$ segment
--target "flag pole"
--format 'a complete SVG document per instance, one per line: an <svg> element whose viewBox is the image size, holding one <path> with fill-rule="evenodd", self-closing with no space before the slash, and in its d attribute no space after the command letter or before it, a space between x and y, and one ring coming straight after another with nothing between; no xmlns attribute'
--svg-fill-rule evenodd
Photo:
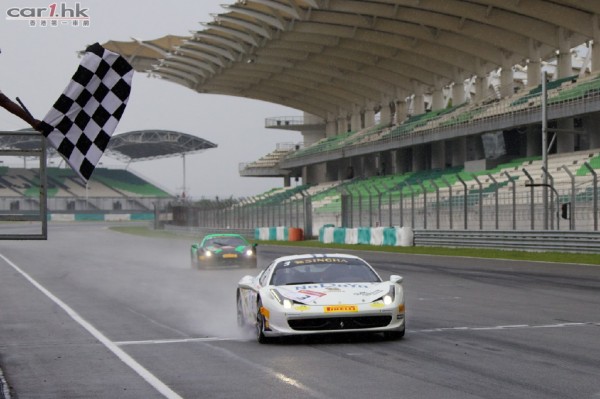
<svg viewBox="0 0 600 399"><path fill-rule="evenodd" d="M33 116L24 104L20 99L19 97L16 97L16 99L19 104L24 111L33 119L35 118Z"/></svg>

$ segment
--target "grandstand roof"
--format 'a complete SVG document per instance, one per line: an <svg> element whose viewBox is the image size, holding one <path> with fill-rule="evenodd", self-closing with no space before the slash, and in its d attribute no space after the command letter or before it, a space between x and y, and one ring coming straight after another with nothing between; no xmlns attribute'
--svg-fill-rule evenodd
<svg viewBox="0 0 600 399"><path fill-rule="evenodd" d="M164 130L143 130L141 131L134 131L113 136L110 141L107 151L107 155L112 156L118 159L129 161L137 161L161 158L179 155L197 153L212 148L216 148L217 145L207 140L188 134Z"/></svg>
<svg viewBox="0 0 600 399"><path fill-rule="evenodd" d="M326 118L330 114L337 115L358 106L362 109L411 94L417 85L429 88L440 87L473 75L483 76L501 66L506 68L533 59L555 57L558 49L564 50L566 42L571 48L592 39L600 40L599 18L600 2L596 0L455 0L433 1L405 0L238 0L235 4L223 6L227 12L215 16L213 21L203 24L206 29L198 31L156 58L153 74L199 92L231 95L262 100L287 106ZM144 67L134 57L132 62L138 71ZM125 49L120 52L127 56L135 55Z"/></svg>
<svg viewBox="0 0 600 399"><path fill-rule="evenodd" d="M188 134L173 131L161 130L142 130L113 135L106 151L107 155L126 162L147 160L201 152L207 149L216 148L217 145L207 140ZM12 132L0 132L9 134L0 134L0 148L13 148L21 150L29 150L39 148L40 141L38 135L16 135ZM48 147L49 155L53 156L57 155L53 148ZM36 133L31 129L22 129L26 133Z"/></svg>
<svg viewBox="0 0 600 399"><path fill-rule="evenodd" d="M162 58L166 56L171 48L182 44L185 38L180 36L168 35L166 36L152 40L142 40L134 39L134 41L107 41L103 46L109 50L122 54L127 54L128 61L134 66L135 70L139 72L143 72L151 69L157 58Z"/></svg>

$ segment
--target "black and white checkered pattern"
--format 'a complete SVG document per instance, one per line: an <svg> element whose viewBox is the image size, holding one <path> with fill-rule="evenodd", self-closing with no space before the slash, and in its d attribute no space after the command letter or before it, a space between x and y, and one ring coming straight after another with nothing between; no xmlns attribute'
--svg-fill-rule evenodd
<svg viewBox="0 0 600 399"><path fill-rule="evenodd" d="M120 55L105 49L97 43L88 47L78 68L67 87L42 122L42 131L52 146L65 158L68 163L85 181L89 180L100 158L107 147L110 139L126 107L131 88L133 69L129 63Z"/></svg>

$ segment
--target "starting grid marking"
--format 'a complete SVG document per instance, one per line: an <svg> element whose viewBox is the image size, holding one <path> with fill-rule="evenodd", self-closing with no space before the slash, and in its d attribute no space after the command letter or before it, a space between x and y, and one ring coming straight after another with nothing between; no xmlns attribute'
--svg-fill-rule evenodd
<svg viewBox="0 0 600 399"><path fill-rule="evenodd" d="M600 322L570 322L568 323L563 323L539 325L529 325L525 324L513 325L505 325L482 327L470 327L466 326L460 327L445 327L425 329L407 331L412 334L447 332L476 331L489 331L506 330L529 329L561 328L578 327L600 327ZM127 341L115 342L115 345L122 346L135 345L170 344L179 343L202 342L229 341L248 342L255 339L226 338L218 337L203 337L201 338L192 338L170 339L153 340Z"/></svg>

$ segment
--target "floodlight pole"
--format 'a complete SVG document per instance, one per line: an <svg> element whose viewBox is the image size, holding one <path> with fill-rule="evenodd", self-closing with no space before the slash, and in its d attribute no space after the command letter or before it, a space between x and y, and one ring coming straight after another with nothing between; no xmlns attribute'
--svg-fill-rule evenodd
<svg viewBox="0 0 600 399"><path fill-rule="evenodd" d="M182 197L185 201L186 197L186 164L185 153L182 154L183 172L183 180Z"/></svg>
<svg viewBox="0 0 600 399"><path fill-rule="evenodd" d="M548 166L548 127L547 104L547 75L546 71L542 71L542 102L541 106L542 118L542 160L544 173L543 174L543 210L544 208L543 226L544 230L548 230L548 172L547 174Z"/></svg>

